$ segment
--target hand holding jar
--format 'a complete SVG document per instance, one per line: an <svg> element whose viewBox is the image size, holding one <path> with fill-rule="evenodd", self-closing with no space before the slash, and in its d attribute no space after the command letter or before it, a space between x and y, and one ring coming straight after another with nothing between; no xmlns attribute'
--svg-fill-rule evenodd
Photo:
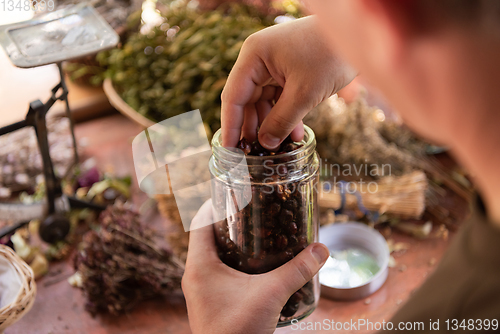
<svg viewBox="0 0 500 334"><path fill-rule="evenodd" d="M229 77L222 95L221 130L215 134L212 143L213 155L210 161L210 170L212 174L212 205L206 204L195 218L207 225L207 219L214 219L214 224L191 232L187 265L183 285L191 327L194 333L273 333L277 327L289 325L293 319L299 320L309 315L316 307L319 297L319 285L316 274L329 256L328 248L317 243L318 217L317 190L319 162L315 147L314 133L300 122L306 113L350 82L357 73L332 53L319 34L314 17L307 17L293 22L277 25L254 34L245 43ZM245 153L248 178L235 178L230 171ZM216 217L209 216L209 206L213 206ZM239 154L231 149L238 146Z"/></svg>
<svg viewBox="0 0 500 334"><path fill-rule="evenodd" d="M212 226L206 226L199 229L193 229L190 233L189 251L182 286L186 300L190 324L193 334L226 334L254 333L263 334L274 333L278 321L284 305L293 294L313 278L328 257L328 250L323 244L314 244L310 245L293 259L282 266L267 273L254 275L244 273L228 266L221 261L218 255ZM194 219L192 224L201 226L213 220L212 211L212 203L208 200L202 207Z"/></svg>

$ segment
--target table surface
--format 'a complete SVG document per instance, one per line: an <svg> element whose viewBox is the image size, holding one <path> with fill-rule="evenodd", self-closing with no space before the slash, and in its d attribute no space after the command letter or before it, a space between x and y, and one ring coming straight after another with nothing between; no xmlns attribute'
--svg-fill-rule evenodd
<svg viewBox="0 0 500 334"><path fill-rule="evenodd" d="M34 306L21 320L4 332L8 334L48 333L101 334L123 334L190 333L185 304L182 294L163 299L149 301L142 303L131 312L118 317L103 314L93 318L84 309L85 300L80 290L69 285L66 278L74 272L70 259L66 261L51 264L49 274L37 281L38 293ZM448 240L435 237L423 240L419 240L394 231L390 238L397 242L403 242L409 245L408 250L392 253L398 264L389 270L388 279L381 289L367 299L350 302L342 302L321 298L318 307L314 313L304 320L316 322L326 319L337 321L349 321L364 318L373 322L388 320L421 284L434 269L448 245L453 233ZM101 169L112 170L118 175L133 175L133 200L138 206L148 198L138 189L132 160L131 140L143 129L121 115L117 114L76 125L76 134L81 143L85 143L84 155L95 158ZM279 334L302 332L287 327L275 331ZM168 231L169 222L161 218L160 223L166 228L161 231ZM305 333L324 333L328 331L301 331Z"/></svg>

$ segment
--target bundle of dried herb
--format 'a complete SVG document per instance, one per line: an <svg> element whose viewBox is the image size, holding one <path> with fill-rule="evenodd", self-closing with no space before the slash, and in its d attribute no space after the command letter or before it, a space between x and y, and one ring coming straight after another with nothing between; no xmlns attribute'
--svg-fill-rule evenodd
<svg viewBox="0 0 500 334"><path fill-rule="evenodd" d="M382 177L379 172L384 172L384 165L390 165L390 175L401 175L420 168L419 161L424 152L415 150L411 151L409 146L402 143L397 143L384 137L379 130L382 122L377 118L378 108L368 106L364 99L360 98L347 106L341 99L334 96L318 106L303 119L314 131L318 140L317 149L321 157L331 164L348 165L367 165L369 169L369 176L376 178Z"/></svg>
<svg viewBox="0 0 500 334"><path fill-rule="evenodd" d="M422 171L426 173L428 180L428 189L425 193L425 205L426 213L431 214L423 218L432 220L437 224L444 224L448 227L453 227L457 222L462 220L464 213L460 205L449 205L447 199L453 192L467 202L471 197L472 189L464 182L457 182L454 176L454 171L438 162L436 158L426 154L427 144L416 137L408 130L391 120L384 117L382 111L376 107L369 106L362 96L348 105L340 98L334 95L312 110L304 119L304 123L310 126L315 131L317 142L317 149L324 162L322 174L323 178L336 181L380 180L387 176L397 176L405 178L410 175L417 175L414 171ZM388 211L379 217L379 221L394 217L393 212ZM414 203L420 203L414 208L416 216L420 216L420 207L421 197ZM360 173L353 172L352 166L358 166ZM380 211L379 206L373 210ZM327 207L333 207L331 202Z"/></svg>
<svg viewBox="0 0 500 334"><path fill-rule="evenodd" d="M420 171L415 171L398 177L392 176L386 176L380 179L377 183L373 182L374 187L371 191L361 191L359 197L352 193L346 193L344 199L345 203L342 205L342 197L340 189L337 188L331 191L321 190L319 197L320 206L326 208L338 209L343 205L350 209L355 209L359 207L361 201L363 206L370 211L375 211L381 214L389 214L396 217L420 219L425 209L425 193L428 187L428 181L424 172ZM361 189L362 185L356 184L357 189Z"/></svg>
<svg viewBox="0 0 500 334"><path fill-rule="evenodd" d="M154 231L140 222L139 215L135 212L126 208L121 204L115 204L102 213L100 217L100 229L96 231L90 231L83 236L82 248L75 258L75 266L81 279L80 284L87 297L86 309L93 315L101 311L108 311L114 315L131 309L139 301L157 296L164 296L180 290L184 266L174 255L154 243L153 239Z"/></svg>

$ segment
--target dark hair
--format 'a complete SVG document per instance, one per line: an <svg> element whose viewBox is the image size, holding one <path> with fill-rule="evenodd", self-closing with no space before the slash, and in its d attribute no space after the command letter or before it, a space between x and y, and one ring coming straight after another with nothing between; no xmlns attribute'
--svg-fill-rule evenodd
<svg viewBox="0 0 500 334"><path fill-rule="evenodd" d="M394 4L404 6L414 20L414 22L419 22L422 28L426 29L433 28L447 24L453 24L463 26L468 26L490 20L494 20L500 24L500 0L392 0Z"/></svg>
<svg viewBox="0 0 500 334"><path fill-rule="evenodd" d="M445 19L461 23L473 21L479 17L480 10L484 1L478 0L416 0L417 5L431 15L438 15Z"/></svg>

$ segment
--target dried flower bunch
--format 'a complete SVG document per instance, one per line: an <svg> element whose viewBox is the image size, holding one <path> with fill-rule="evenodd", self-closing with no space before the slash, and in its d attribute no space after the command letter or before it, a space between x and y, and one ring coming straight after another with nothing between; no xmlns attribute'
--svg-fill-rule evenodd
<svg viewBox="0 0 500 334"><path fill-rule="evenodd" d="M382 122L376 118L379 108L369 106L362 97L347 106L341 98L334 96L317 107L304 118L304 122L310 126L316 134L317 142L317 149L321 157L332 164L367 165L371 168L370 175L377 178L385 175L375 175L374 171L384 171L383 166L389 164L391 168L391 174L401 175L420 168L419 160L425 153L425 143L416 139L408 130L393 122L389 121Z"/></svg>
<svg viewBox="0 0 500 334"><path fill-rule="evenodd" d="M315 131L317 142L317 150L325 163L323 173L325 178L349 181L357 181L362 176L365 181L371 179L384 182L384 178L397 176L410 180L416 171L424 171L429 180L428 188L425 192L425 209L435 223L443 223L452 228L464 215L460 207L447 204L446 194L448 189L467 202L471 198L472 188L457 178L457 172L442 165L433 157L426 154L427 144L413 135L410 130L383 116L382 111L376 107L370 107L362 96L348 105L340 98L333 96L312 110L304 119L304 123L310 126ZM342 170L332 169L336 164L342 168L349 166L367 166L368 172L362 175L351 173L344 174ZM420 175L412 187L419 192L423 190ZM411 206L418 203L416 213L421 211L421 196L418 194L418 201L414 202ZM386 212L389 214L380 216L379 221L395 216L393 212ZM401 194L401 189L396 192ZM385 201L380 201L379 206Z"/></svg>
<svg viewBox="0 0 500 334"><path fill-rule="evenodd" d="M123 204L118 203L104 211L100 217L100 229L96 231L90 231L83 236L82 248L75 258L75 267L81 277L81 285L87 298L86 308L90 313L95 314L101 311L108 311L114 315L131 309L139 301L157 296L165 296L180 290L184 266L176 257L166 250L158 246L153 240L154 231L147 226L141 224L138 213L126 208Z"/></svg>

